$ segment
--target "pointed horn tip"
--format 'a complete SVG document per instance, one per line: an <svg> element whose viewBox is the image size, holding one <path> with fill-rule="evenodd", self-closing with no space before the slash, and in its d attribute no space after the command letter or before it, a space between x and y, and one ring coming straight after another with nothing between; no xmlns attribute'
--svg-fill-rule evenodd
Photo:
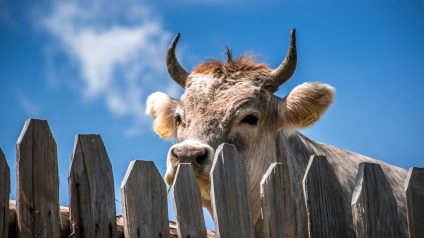
<svg viewBox="0 0 424 238"><path fill-rule="evenodd" d="M296 50L296 28L294 28L291 30L290 41L290 48L294 50Z"/></svg>
<svg viewBox="0 0 424 238"><path fill-rule="evenodd" d="M175 47L179 40L181 34L178 32L175 36L171 44L171 47L174 48L175 48Z"/></svg>

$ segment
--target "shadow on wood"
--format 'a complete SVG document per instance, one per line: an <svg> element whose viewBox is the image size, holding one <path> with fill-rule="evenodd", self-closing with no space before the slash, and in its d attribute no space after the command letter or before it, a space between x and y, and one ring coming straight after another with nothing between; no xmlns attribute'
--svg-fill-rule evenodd
<svg viewBox="0 0 424 238"><path fill-rule="evenodd" d="M213 209L217 235L221 238L253 238L254 234L251 216L250 207L248 180L245 168L238 152L234 145L224 143L219 146L215 152L215 156L210 175L212 184L211 193Z"/></svg>
<svg viewBox="0 0 424 238"><path fill-rule="evenodd" d="M5 157L1 149L0 150L0 238L5 238L8 236L9 220L8 212L9 208L9 204L10 184L10 171Z"/></svg>
<svg viewBox="0 0 424 238"><path fill-rule="evenodd" d="M114 186L112 168L104 145L99 135L77 135L76 137L69 175L70 209L70 220L74 237L117 237L116 224L116 215Z"/></svg>
<svg viewBox="0 0 424 238"><path fill-rule="evenodd" d="M192 167L190 163L181 163L178 167L174 182L174 188L173 192L174 198L174 206L177 219L177 228L179 237L206 237L206 231L202 208L202 206L199 187L194 175Z"/></svg>
<svg viewBox="0 0 424 238"><path fill-rule="evenodd" d="M325 156L312 155L310 159L304 175L303 184L308 217L308 223L309 237L355 237L355 235L351 223L351 217L346 218L346 210L345 201L342 188L332 168L328 162Z"/></svg>
<svg viewBox="0 0 424 238"><path fill-rule="evenodd" d="M358 238L365 237L394 237L392 238L402 237L406 232L402 230L402 225L398 218L398 213L396 201L391 188L384 173L379 164L369 163L361 163L359 166L355 186L352 197L352 211L354 227Z"/></svg>
<svg viewBox="0 0 424 238"><path fill-rule="evenodd" d="M131 161L121 186L122 198L123 223L125 235L127 237L169 237L167 202L166 189L165 184L160 174L152 161Z"/></svg>
<svg viewBox="0 0 424 238"><path fill-rule="evenodd" d="M49 127L47 121L43 120L30 119L26 121L17 143L17 163L16 167L17 185L17 212L19 237L59 237L60 233L59 194L59 184L57 158L56 144Z"/></svg>
<svg viewBox="0 0 424 238"><path fill-rule="evenodd" d="M407 201L408 219L410 238L416 238L424 236L424 168L419 168L413 167L409 169L408 175L406 179L405 186Z"/></svg>

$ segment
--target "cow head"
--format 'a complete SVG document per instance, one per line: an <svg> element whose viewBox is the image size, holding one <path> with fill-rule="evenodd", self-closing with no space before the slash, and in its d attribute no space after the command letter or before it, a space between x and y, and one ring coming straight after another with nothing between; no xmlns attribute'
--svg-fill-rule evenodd
<svg viewBox="0 0 424 238"><path fill-rule="evenodd" d="M207 61L197 66L189 74L178 62L174 53L179 37L178 33L168 50L166 61L170 75L178 84L186 89L180 100L171 97L159 92L153 93L147 100L147 112L154 120L154 131L163 138L174 138L179 142L170 148L167 160L167 170L165 178L168 184L172 183L179 163L191 163L193 167L200 186L203 205L211 210L209 193L210 189L209 175L215 150L223 142L234 144L240 152L250 178L250 186L252 191L258 192L260 178L271 163L276 161L276 133L291 133L297 128L306 127L316 121L332 102L334 92L331 86L319 83L305 83L296 87L284 98L280 98L272 94L291 77L295 70L297 59L295 36L295 30L292 29L289 52L283 62L275 69L271 69L264 64L255 63L253 57L241 57L235 60L227 50L227 62L212 60ZM252 202L258 203L257 199Z"/></svg>

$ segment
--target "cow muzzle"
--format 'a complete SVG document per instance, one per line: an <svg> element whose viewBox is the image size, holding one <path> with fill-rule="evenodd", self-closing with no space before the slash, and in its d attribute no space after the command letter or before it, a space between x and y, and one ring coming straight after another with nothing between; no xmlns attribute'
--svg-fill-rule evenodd
<svg viewBox="0 0 424 238"><path fill-rule="evenodd" d="M170 149L168 153L167 164L167 171L165 177L165 179L168 184L172 184L174 179L177 168L180 163L191 163L195 174L199 178L208 179L210 170L212 164L214 151L212 147L204 143L198 141L192 140L186 140L182 142L174 145Z"/></svg>

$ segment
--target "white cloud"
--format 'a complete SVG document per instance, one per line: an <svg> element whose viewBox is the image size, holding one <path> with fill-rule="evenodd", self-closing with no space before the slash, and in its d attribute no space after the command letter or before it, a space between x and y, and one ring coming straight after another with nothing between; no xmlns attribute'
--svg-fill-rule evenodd
<svg viewBox="0 0 424 238"><path fill-rule="evenodd" d="M136 1L126 1L121 5L111 5L100 0L96 0L90 4L76 1L68 2L56 2L51 9L51 13L41 20L41 25L53 38L52 44L62 49L65 54L76 66L79 76L79 86L82 90L81 94L86 101L101 99L113 114L120 117L132 117L135 124L130 127L132 132L127 135L137 135L144 120L144 100L151 91L159 90L166 91L175 96L180 92L175 83L167 80L166 67L164 61L165 53L171 37L170 33L164 30L159 19L153 16L149 8Z"/></svg>
<svg viewBox="0 0 424 238"><path fill-rule="evenodd" d="M19 90L18 89L15 93L16 96L21 107L25 113L27 117L35 117L40 116L41 112L42 114L43 109L42 105L39 104L34 101L27 96L26 95L26 94Z"/></svg>

